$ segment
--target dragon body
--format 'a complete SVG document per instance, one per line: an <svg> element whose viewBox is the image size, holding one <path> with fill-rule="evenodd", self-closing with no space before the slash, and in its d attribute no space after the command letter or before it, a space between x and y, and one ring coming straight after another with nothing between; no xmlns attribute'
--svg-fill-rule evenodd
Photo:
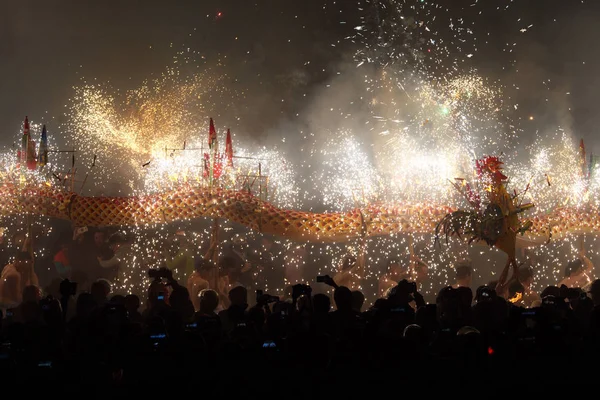
<svg viewBox="0 0 600 400"><path fill-rule="evenodd" d="M309 242L343 242L359 238L383 236L400 233L434 233L437 227L448 225L448 232L458 232L473 229L472 237L491 240L487 243L496 246L514 257L515 236L528 243L545 243L550 237L559 238L569 233L600 233L600 218L597 210L592 212L573 209L560 209L551 214L538 215L531 217L528 229L520 234L519 207L510 201L509 195L499 187L497 192L490 192L493 207L486 213L479 215L473 212L457 210L445 205L413 204L393 205L373 205L344 212L328 213L314 213L279 208L244 191L185 186L175 190L143 196L119 197L87 197L46 185L16 185L5 183L0 189L0 216L27 214L70 220L77 226L122 226L162 224L205 217L226 219L246 226L256 231L288 238L294 241Z"/></svg>

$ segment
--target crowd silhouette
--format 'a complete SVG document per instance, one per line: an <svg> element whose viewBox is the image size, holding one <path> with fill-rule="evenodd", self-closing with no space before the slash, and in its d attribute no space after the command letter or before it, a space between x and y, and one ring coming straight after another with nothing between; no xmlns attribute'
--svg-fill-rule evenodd
<svg viewBox="0 0 600 400"><path fill-rule="evenodd" d="M584 253L565 267L564 279L537 294L532 288L534 272L530 266L521 265L511 279L495 281L473 289L471 261L462 259L454 265L454 283L439 288L433 296L422 289L428 287L428 265L413 254L407 259L390 258L372 290L376 298L360 289L356 257L343 257L338 274L316 276L301 283L290 282L291 273L284 276L265 250L253 259L240 251L223 255L213 264L216 246L213 242L192 260L167 263L158 252L146 271L149 282L142 295L114 290L114 283L124 271L115 260L122 238L93 233L87 248L77 235L60 245L53 259L59 278L42 291L33 266L30 242L23 240L3 268L0 283L1 316L0 337L0 362L4 382L33 396L34 391L114 398L151 394L235 397L283 396L296 398L355 397L366 395L485 395L498 391L506 396L585 387L593 382L595 357L600 353L600 280L589 279L593 266ZM100 274L78 281L78 272L94 270L85 263L94 261ZM287 286L283 291L276 283L285 279ZM268 251L272 243L262 243Z"/></svg>
<svg viewBox="0 0 600 400"><path fill-rule="evenodd" d="M227 307L219 311L220 297L216 291L204 287L198 292L196 307L187 288L179 283L167 267L149 270L152 281L148 288L145 309L140 309L141 300L135 295L111 295L110 283L103 279L95 280L88 291L79 291L76 283L65 279L61 282L58 297L44 296L36 285L25 286L20 304L6 309L1 328L3 378L13 384L43 383L44 391L53 389L77 392L86 388L130 395L164 383L173 393L186 392L214 396L260 396L280 394L303 398L356 395L360 393L382 394L395 391L429 394L439 391L446 392L501 388L534 393L591 378L594 358L600 349L600 280L594 281L587 292L577 288L551 286L544 290L537 306L524 307L497 294L493 284L479 287L475 292L464 286L441 288L434 303L427 304L414 283L404 279L364 310L365 297L361 292L339 285L329 276L321 276L315 279L333 287L333 299L322 293L313 294L311 286L302 283L292 286L290 299L261 292L250 293L240 284L228 292ZM202 259L197 268L201 272L208 262Z"/></svg>

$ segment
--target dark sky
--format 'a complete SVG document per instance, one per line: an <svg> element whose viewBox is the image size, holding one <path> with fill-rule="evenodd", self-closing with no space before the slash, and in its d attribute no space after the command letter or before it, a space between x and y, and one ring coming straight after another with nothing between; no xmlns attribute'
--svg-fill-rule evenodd
<svg viewBox="0 0 600 400"><path fill-rule="evenodd" d="M119 88L135 87L142 80L160 72L171 62L176 47L190 46L205 55L209 63L227 55L228 71L249 94L250 99L240 106L246 129L257 136L291 119L310 105L310 101L339 70L342 63L349 59L349 49L342 39L350 33L359 13L356 0L309 0L295 1L273 0L118 0L96 1L66 0L3 0L0 5L0 113L1 145L11 144L25 115L55 124L73 92L72 88L83 77L107 81ZM528 131L543 130L557 122L575 131L575 135L593 143L600 117L596 109L599 102L600 44L598 40L600 3L558 0L489 1L512 5L508 12L484 15L480 26L490 33L488 45L482 45L472 63L484 74L502 79L520 108L516 116L536 115ZM438 1L452 6L458 15L470 12L469 6L474 0ZM535 25L525 33L519 32L519 26ZM509 66L511 58L518 61L514 67ZM506 53L511 46L514 53Z"/></svg>

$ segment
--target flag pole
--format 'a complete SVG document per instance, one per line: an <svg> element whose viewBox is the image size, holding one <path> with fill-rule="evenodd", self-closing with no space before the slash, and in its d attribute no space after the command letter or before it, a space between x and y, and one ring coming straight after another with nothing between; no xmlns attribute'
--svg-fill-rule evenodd
<svg viewBox="0 0 600 400"><path fill-rule="evenodd" d="M212 258L213 263L214 267L213 275L214 283L214 290L218 291L219 275L219 252L218 247L220 224L219 218L215 216L213 224L211 243L215 243L215 247L213 251Z"/></svg>
<svg viewBox="0 0 600 400"><path fill-rule="evenodd" d="M217 143L217 138L216 131L214 127L214 123L212 118L210 118L209 135L209 140L208 142L210 155L209 156L210 163L209 178L209 189L211 194L213 193L214 177L214 169L216 161ZM218 260L219 251L218 253L219 227L220 223L218 215L214 215L211 243L215 245L215 248L212 255L212 260L214 264L214 273L213 271L214 286L215 290L218 290L219 275Z"/></svg>

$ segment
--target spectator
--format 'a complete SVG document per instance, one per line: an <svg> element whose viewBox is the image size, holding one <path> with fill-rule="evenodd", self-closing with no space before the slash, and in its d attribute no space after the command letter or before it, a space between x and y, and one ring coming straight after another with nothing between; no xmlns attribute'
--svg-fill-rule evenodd
<svg viewBox="0 0 600 400"><path fill-rule="evenodd" d="M142 316L139 311L140 305L140 300L138 296L133 294L127 294L124 299L124 305L128 315L129 320L133 323L140 324L142 323Z"/></svg>
<svg viewBox="0 0 600 400"><path fill-rule="evenodd" d="M352 291L352 309L358 313L362 312L362 308L364 304L365 300L365 297L361 291L355 290L356 291Z"/></svg>
<svg viewBox="0 0 600 400"><path fill-rule="evenodd" d="M230 335L239 324L245 323L246 319L246 310L248 306L247 290L242 286L235 286L230 290L228 295L229 301L229 307L218 314L223 330L226 335Z"/></svg>
<svg viewBox="0 0 600 400"><path fill-rule="evenodd" d="M215 344L221 337L222 326L221 325L221 320L215 311L219 303L219 297L216 291L209 289L204 289L199 294L199 309L195 314L194 319L198 330L209 344Z"/></svg>
<svg viewBox="0 0 600 400"><path fill-rule="evenodd" d="M91 293L95 300L96 304L100 306L106 304L108 301L108 297L111 292L111 286L110 282L104 279L98 279L92 284L91 289Z"/></svg>

